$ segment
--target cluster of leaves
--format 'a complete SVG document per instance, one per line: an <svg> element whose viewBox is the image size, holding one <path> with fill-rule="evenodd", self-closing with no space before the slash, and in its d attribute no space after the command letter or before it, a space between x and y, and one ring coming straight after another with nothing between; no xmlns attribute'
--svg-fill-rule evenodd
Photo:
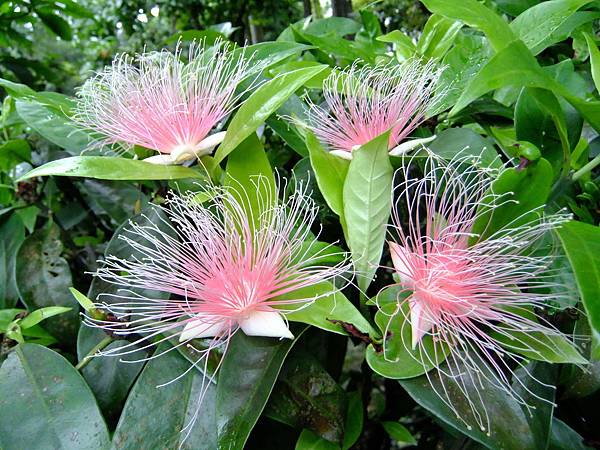
<svg viewBox="0 0 600 450"><path fill-rule="evenodd" d="M339 240L353 253L362 289L373 296L392 276L383 270L371 285L382 251L388 217L393 168L399 162L388 156L385 134L359 149L350 163L330 155L315 138L290 125L283 117L306 117L301 95L319 97L323 79L337 67L359 61L374 63L413 57L441 60L448 89L440 113L415 132L415 136L438 135L430 149L448 159L465 148L491 163L499 156L506 162L530 161L522 170L506 169L494 184L499 192L513 192L517 201L493 218L497 226L545 203L551 211L568 208L577 218L562 229L559 237L569 263L563 268L572 296L553 320L567 332L576 332L592 362L587 371L566 363L578 361L542 351L528 369L547 385L524 386L536 408L531 415L491 385L482 391L494 423L489 433L465 427L438 397L395 335L390 343L392 364L380 357L376 347L390 319L380 313L364 318L349 302L368 304L352 289L329 301L342 305L335 317L327 313L300 316L293 342L235 334L214 386L210 387L200 416L186 441L180 431L195 412L203 375L193 370L178 382L156 389L187 370L195 352L184 349L150 361L126 364L115 358L88 358L98 347L127 345L99 331L79 326L79 303L90 310L87 300L113 288L85 275L105 253L130 257L119 238L126 221L158 220L146 203L161 203L168 187L186 188L206 181L206 172L198 167L156 166L121 155L86 153L92 138L69 121L73 99L54 92L37 92L22 84L0 80L7 95L1 111L0 189L0 447L5 448L223 448L385 448L418 443L423 447L482 445L489 448L560 449L586 448L583 437L597 439L595 403L600 385L597 345L600 331L600 307L596 299L600 280L600 185L598 139L600 128L600 56L593 27L600 14L597 4L587 0L498 1L488 7L474 0L423 0L431 14L417 40L397 29L384 35L379 17L367 8L354 17L304 20L289 25L274 42L258 43L247 52L264 61L266 79L229 119L226 138L214 155L201 160L215 182L226 172L242 182L257 174L272 176L272 167L313 181L316 200L323 206L324 241ZM181 36L190 39L212 35L204 30ZM140 350L138 360L164 348ZM378 299L380 304L396 294L384 290ZM457 408L468 417L468 406L457 401ZM72 285L87 294L70 295ZM223 27L211 31L229 37ZM266 124L262 140L255 133ZM576 312L581 299L585 315ZM556 410L540 398L559 404ZM365 317L373 312L363 305Z"/></svg>

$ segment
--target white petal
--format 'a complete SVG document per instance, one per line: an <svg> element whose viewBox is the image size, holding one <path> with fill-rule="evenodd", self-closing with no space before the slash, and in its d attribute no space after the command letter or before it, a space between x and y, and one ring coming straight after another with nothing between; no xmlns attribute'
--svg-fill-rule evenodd
<svg viewBox="0 0 600 450"><path fill-rule="evenodd" d="M201 338L214 337L219 335L228 328L229 324L225 320L215 321L213 317L197 315L194 319L190 320L185 326L179 338L180 343L194 338Z"/></svg>
<svg viewBox="0 0 600 450"><path fill-rule="evenodd" d="M293 339L294 337L288 328L280 313L273 311L256 311L251 313L243 319L238 320L239 326L246 335L251 336L255 336L276 337Z"/></svg>
<svg viewBox="0 0 600 450"><path fill-rule="evenodd" d="M338 150L334 150L330 151L330 154L340 157L347 160L351 160L352 158L352 153L348 151Z"/></svg>
<svg viewBox="0 0 600 450"><path fill-rule="evenodd" d="M207 154L218 145L223 142L227 131L217 133L213 134L207 137L197 145L195 149L196 155L200 155L200 153ZM208 150L208 153L205 151Z"/></svg>
<svg viewBox="0 0 600 450"><path fill-rule="evenodd" d="M143 159L143 161L154 164L161 165L170 165L174 164L174 161L172 160L170 155L163 154L159 154Z"/></svg>
<svg viewBox="0 0 600 450"><path fill-rule="evenodd" d="M389 242L390 253L391 255L394 268L400 277L401 282L406 286L410 286L412 281L410 276L411 272L408 263L411 253L406 249L402 246L398 244L393 242Z"/></svg>
<svg viewBox="0 0 600 450"><path fill-rule="evenodd" d="M428 143L436 139L436 135L426 138L414 139L404 142L391 150L390 150L389 154L392 156L398 156L406 153L420 146Z"/></svg>
<svg viewBox="0 0 600 450"><path fill-rule="evenodd" d="M418 300L409 300L410 310L410 320L412 331L412 349L414 350L421 339L427 333L433 328L433 323L428 316L428 315L421 304Z"/></svg>

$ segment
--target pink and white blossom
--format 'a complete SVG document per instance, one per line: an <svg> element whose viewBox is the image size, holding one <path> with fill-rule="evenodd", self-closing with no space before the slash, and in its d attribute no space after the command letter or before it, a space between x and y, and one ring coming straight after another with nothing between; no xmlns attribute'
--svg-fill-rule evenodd
<svg viewBox="0 0 600 450"><path fill-rule="evenodd" d="M158 164L178 163L208 154L224 139L225 131L215 132L220 123L231 113L243 92L236 90L239 83L248 76L253 68L250 60L226 44L218 41L213 48L192 44L186 58L179 47L174 53L167 51L143 53L132 57L125 54L118 55L111 65L86 82L79 90L74 120L83 127L99 134L99 144L121 144L128 148L136 145L159 151L157 155L146 160Z"/></svg>
<svg viewBox="0 0 600 450"><path fill-rule="evenodd" d="M389 146L391 155L400 155L420 145L432 141L435 137L407 140L408 136L430 115L438 104L444 91L437 83L443 69L436 66L435 62L424 63L416 59L412 59L401 64L391 63L385 65L360 67L355 64L344 70L334 70L323 83L324 102L321 106L310 102L308 114L308 127L327 148L333 154L346 159L352 159L352 151L383 133L391 129Z"/></svg>
<svg viewBox="0 0 600 450"><path fill-rule="evenodd" d="M410 339L403 340L405 350L426 367L436 366L441 385L433 383L434 390L453 412L470 427L473 419L482 430L490 430L490 418L478 390L486 384L494 385L529 409L529 405L520 392L531 392L518 377L510 377L517 368L522 368L528 373L526 354L535 359L544 359L543 352L564 356L569 340L540 313L550 306L563 303L567 295L567 287L558 282L553 264L557 258L551 233L571 218L565 213L544 214L541 208L526 213L495 231L474 232L474 225L485 214L493 214L513 202L509 195L494 194L490 188L499 171L478 166L479 161L459 156L448 162L430 154L425 159L422 178L417 176L420 157L407 158L396 175L400 182L392 213L393 223L389 245L393 266L401 288L393 315L404 314L403 327L411 327ZM462 395L470 407L472 418L462 417L454 403L456 395ZM447 354L444 365L437 364L443 354ZM460 392L447 386L450 381ZM392 334L402 331L389 329Z"/></svg>

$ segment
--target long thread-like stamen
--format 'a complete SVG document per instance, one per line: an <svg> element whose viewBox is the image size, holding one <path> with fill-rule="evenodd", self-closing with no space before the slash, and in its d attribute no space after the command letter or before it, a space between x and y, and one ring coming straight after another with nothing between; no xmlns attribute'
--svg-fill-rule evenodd
<svg viewBox="0 0 600 450"><path fill-rule="evenodd" d="M510 194L493 194L492 183L498 171L480 166L480 161L470 156L458 156L448 162L429 153L425 160L422 178L413 177L421 157L406 158L397 174L399 182L393 209L390 248L394 266L404 293L392 315L403 314L403 326L411 326L411 339L403 342L405 349L426 367L437 366L437 373L428 375L436 392L448 407L470 427L469 418L462 417L453 402L457 389L470 407L472 418L482 430L490 430L490 418L479 391L486 383L502 390L526 408L531 406L511 383L519 383L522 389L535 396L524 384L512 376L516 367L526 370L527 359L522 353L536 354L545 351L560 355L566 351L557 342L568 338L537 312L543 308L563 303L568 289L557 281L557 270L552 267L557 254L553 249L552 232L571 218L567 213L544 214L541 208L524 214L497 230L486 230L487 238L473 232L473 228L479 218L511 202ZM440 365L438 357L445 354L445 362ZM433 354L427 351L433 341ZM450 381L454 392L450 394Z"/></svg>

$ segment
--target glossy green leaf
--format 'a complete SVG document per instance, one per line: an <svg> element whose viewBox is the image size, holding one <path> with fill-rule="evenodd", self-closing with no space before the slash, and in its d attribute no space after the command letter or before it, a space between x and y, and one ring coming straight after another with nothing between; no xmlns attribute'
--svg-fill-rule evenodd
<svg viewBox="0 0 600 450"><path fill-rule="evenodd" d="M586 445L583 437L565 423L559 419L553 417L552 422L551 434L548 449L549 450L590 450L593 448Z"/></svg>
<svg viewBox="0 0 600 450"><path fill-rule="evenodd" d="M586 40L590 57L591 73L596 89L600 94L600 51L591 35L587 33L583 33Z"/></svg>
<svg viewBox="0 0 600 450"><path fill-rule="evenodd" d="M345 432L342 447L343 450L348 450L356 443L363 431L364 421L364 409L360 391L355 391L347 394L348 398L348 406L344 428Z"/></svg>
<svg viewBox="0 0 600 450"><path fill-rule="evenodd" d="M229 156L227 162L225 185L231 187L235 196L242 205L248 209L248 217L253 217L256 225L261 214L261 208L266 209L271 208L276 200L276 182L268 159L262 144L256 134L252 132Z"/></svg>
<svg viewBox="0 0 600 450"><path fill-rule="evenodd" d="M111 450L129 449L138 450L142 442L145 448L162 449L213 450L217 448L216 440L215 401L216 387L210 383L205 396L200 404L200 398L203 381L203 376L199 371L193 370L183 377L165 386L158 386L176 379L190 367L190 363L174 349L148 362L131 391L129 395L113 437ZM185 439L188 430L182 431L197 411L201 408L196 421ZM156 349L157 353L169 350L169 345L163 344Z"/></svg>
<svg viewBox="0 0 600 450"><path fill-rule="evenodd" d="M242 332L236 333L229 343L228 350L223 359L218 377L216 399L217 448L231 450L243 449L248 437L266 404L285 358L301 332L299 332L294 340L247 336Z"/></svg>
<svg viewBox="0 0 600 450"><path fill-rule="evenodd" d="M506 348L533 360L554 363L563 363L586 364L587 360L582 356L574 345L565 337L557 335L550 335L540 332L520 332L511 330L504 333L494 332L491 334L495 341L496 341Z"/></svg>
<svg viewBox="0 0 600 450"><path fill-rule="evenodd" d="M463 25L462 23L439 15L433 14L427 21L416 47L417 51L422 55L428 58L442 58L453 44L456 37Z"/></svg>
<svg viewBox="0 0 600 450"><path fill-rule="evenodd" d="M46 319L66 312L71 311L72 308L68 307L54 306L50 306L35 310L19 321L19 326L24 329L26 329L34 326Z"/></svg>
<svg viewBox="0 0 600 450"><path fill-rule="evenodd" d="M144 351L138 351L126 356L94 356L81 371L82 374L92 391L104 416L109 420L116 422L120 414L131 387L144 366L143 362L136 363L124 362L141 359L149 355ZM77 354L80 363L107 335L101 329L82 326L79 331L77 342ZM127 340L115 340L103 350L107 351L117 349L129 344Z"/></svg>
<svg viewBox="0 0 600 450"><path fill-rule="evenodd" d="M45 138L74 155L89 147L92 141L89 135L74 125L69 118L57 110L37 101L33 99L20 99L16 101L16 110L20 117L35 131Z"/></svg>
<svg viewBox="0 0 600 450"><path fill-rule="evenodd" d="M347 400L343 390L321 365L316 358L304 349L295 348L286 360L265 410L267 416L298 429L308 429L322 438L341 445L344 434Z"/></svg>
<svg viewBox="0 0 600 450"><path fill-rule="evenodd" d="M393 171L388 154L388 145L389 133L385 133L353 151L353 158L350 163L343 189L343 209L347 232L347 238L357 275L359 287L365 292L369 285L380 262L386 233L386 228L390 213L391 204Z"/></svg>
<svg viewBox="0 0 600 450"><path fill-rule="evenodd" d="M345 181L349 166L349 161L333 155L326 151L311 131L307 133L306 141L309 152L311 163L319 189L331 210L340 216L343 216L343 190Z"/></svg>
<svg viewBox="0 0 600 450"><path fill-rule="evenodd" d="M276 307L281 310L292 311L286 313L286 318L291 321L302 322L322 329L340 334L346 334L341 325L330 321L346 322L353 325L362 332L373 336L377 334L370 324L357 309L341 292L336 290L329 282L322 282L315 285L299 289L291 293L278 297L280 299L305 299L309 300L318 297L315 301L308 305L300 308L298 304L281 304Z"/></svg>
<svg viewBox="0 0 600 450"><path fill-rule="evenodd" d="M31 158L31 148L28 142L24 139L12 139L0 145L0 169L7 172L21 162L29 162Z"/></svg>
<svg viewBox="0 0 600 450"><path fill-rule="evenodd" d="M494 56L487 63L470 82L450 112L450 116L455 114L479 97L493 90L508 86L515 86L535 87L552 90L556 94L565 98L588 122L595 129L600 129L600 101L586 101L573 93L560 83L556 81L543 70L535 58L523 43L519 40L508 45Z"/></svg>
<svg viewBox="0 0 600 450"><path fill-rule="evenodd" d="M517 140L531 142L539 148L545 158L551 161L556 161L556 166L568 169L570 154L570 145L565 114L558 100L552 92L537 88L524 88L519 96L515 109L515 128ZM559 141L555 142L557 134Z"/></svg>
<svg viewBox="0 0 600 450"><path fill-rule="evenodd" d="M511 28L515 35L524 42L535 56L549 46L557 42L554 38L556 32L578 9L591 2L591 0L553 0L543 2L528 9L518 16L510 25Z"/></svg>
<svg viewBox="0 0 600 450"><path fill-rule="evenodd" d="M411 58L416 52L416 47L414 43L411 38L399 30L394 30L389 33L382 36L375 38L379 41L384 42L391 43L395 45L395 53L401 60Z"/></svg>
<svg viewBox="0 0 600 450"><path fill-rule="evenodd" d="M310 43L326 54L335 57L352 61L356 59L361 59L371 63L374 59L374 55L364 49L356 41L352 41L336 36L333 32L326 35L316 35L301 29L299 27L292 25L293 33L302 40Z"/></svg>
<svg viewBox="0 0 600 450"><path fill-rule="evenodd" d="M158 165L138 160L128 159L120 157L90 156L75 156L52 161L32 170L20 178L19 181L39 176L63 176L84 177L108 180L171 180L189 178L204 178L204 173L186 167L175 165Z"/></svg>
<svg viewBox="0 0 600 450"><path fill-rule="evenodd" d="M332 16L327 18L312 20L303 30L314 35L325 35L332 33L339 37L343 37L347 35L356 33L361 29L361 24L358 22L349 18Z"/></svg>
<svg viewBox="0 0 600 450"><path fill-rule="evenodd" d="M94 303L86 296L73 287L70 287L69 290L73 296L84 310L89 312L90 311L95 308L94 307Z"/></svg>
<svg viewBox="0 0 600 450"><path fill-rule="evenodd" d="M600 284L600 227L573 221L564 225L558 232L566 254L571 264L591 329L592 336L596 342L600 342L600 304L597 300L598 288ZM596 351L591 355L600 360L600 350L596 346Z"/></svg>
<svg viewBox="0 0 600 450"><path fill-rule="evenodd" d="M5 450L40 449L51 449L94 450L106 448L109 442L109 438L105 423L90 391L82 378L71 364L64 358L50 349L34 344L25 344L17 347L0 368L0 446Z"/></svg>
<svg viewBox="0 0 600 450"><path fill-rule="evenodd" d="M464 23L471 27L478 29L485 33L495 51L499 51L515 39L515 36L506 22L496 13L476 0L461 0L460 2L445 0L423 0L422 2L429 11Z"/></svg>
<svg viewBox="0 0 600 450"><path fill-rule="evenodd" d="M435 367L432 361L442 362L446 355L446 348L434 343L431 336L424 336L421 347L411 349L411 341L412 329L408 320L409 314L409 302L395 298L399 291L397 287L388 287L378 295L377 302L379 306L375 317L375 321L385 339L381 347L376 349L370 344L366 350L366 360L373 371L387 378L394 379L412 378L421 375ZM428 356L423 356L423 351Z"/></svg>
<svg viewBox="0 0 600 450"><path fill-rule="evenodd" d="M74 341L79 324L78 311L78 304L69 293L69 288L72 284L71 272L68 263L61 255L63 247L60 237L60 230L54 223L38 230L26 239L18 252L16 268L16 278L20 296L30 310L51 306L64 306L73 310L45 320L44 326L48 331L63 342L69 344Z"/></svg>
<svg viewBox="0 0 600 450"><path fill-rule="evenodd" d="M469 369L464 367L454 368L453 373L458 374L456 379L445 377L442 385L438 371L433 371L427 376L398 381L417 403L447 424L476 441L491 449L498 449L497 444L502 442L503 448L512 449L534 450L538 449L525 413L517 402L511 397L484 379L480 383L469 376ZM490 420L490 430L481 430L478 426L469 403L462 393L463 389L467 391L480 412L484 404ZM457 412L453 412L437 393L444 395L445 391L449 396L448 400ZM492 370L481 360L476 363L481 370ZM470 424L469 428L461 419L457 418L457 413L466 422ZM443 364L440 370L448 372L448 368Z"/></svg>
<svg viewBox="0 0 600 450"><path fill-rule="evenodd" d="M450 128L438 134L436 139L428 144L428 148L436 154L445 159L449 160L458 155L465 156L471 155L476 157L481 158L481 163L490 167L500 167L502 163L491 139L483 137L472 130L468 128Z"/></svg>
<svg viewBox="0 0 600 450"><path fill-rule="evenodd" d="M69 23L63 18L57 14L53 11L49 11L45 9L36 9L36 14L41 20L51 31L62 39L68 41L73 38L73 32Z"/></svg>
<svg viewBox="0 0 600 450"><path fill-rule="evenodd" d="M0 227L0 308L14 307L19 299L19 295L16 282L16 268L17 254L20 247L25 239L25 231L24 226L20 218L16 214L12 214Z"/></svg>
<svg viewBox="0 0 600 450"><path fill-rule="evenodd" d="M251 134L297 90L305 83L325 69L325 65L295 70L279 76L258 87L239 108L228 127L225 139L219 147L215 155L215 161L220 162Z"/></svg>
<svg viewBox="0 0 600 450"><path fill-rule="evenodd" d="M503 170L491 186L491 192L496 195L502 195L502 205L492 208L483 205L479 207L478 216L472 228L472 232L480 235L480 239L484 239L505 228L518 226L535 219L540 212L535 210L545 204L551 189L553 177L552 167L546 159L541 158L536 162L532 163L528 167L521 169L511 167Z"/></svg>
<svg viewBox="0 0 600 450"><path fill-rule="evenodd" d="M252 59L256 61L260 61L260 65L256 67L263 69L268 68L290 57L312 48L311 46L294 42L280 42L264 42L236 49L235 52L244 53L248 57L252 56Z"/></svg>
<svg viewBox="0 0 600 450"><path fill-rule="evenodd" d="M383 427L390 437L395 441L400 444L411 445L416 445L417 443L416 439L415 439L407 428L398 422L386 421L382 422Z"/></svg>
<svg viewBox="0 0 600 450"><path fill-rule="evenodd" d="M300 435L296 444L295 450L339 450L339 446L329 441L322 438L313 432L305 428Z"/></svg>
<svg viewBox="0 0 600 450"><path fill-rule="evenodd" d="M21 313L26 312L26 310L18 308L11 308L7 309L0 309L0 333L4 333L9 325L17 315Z"/></svg>

